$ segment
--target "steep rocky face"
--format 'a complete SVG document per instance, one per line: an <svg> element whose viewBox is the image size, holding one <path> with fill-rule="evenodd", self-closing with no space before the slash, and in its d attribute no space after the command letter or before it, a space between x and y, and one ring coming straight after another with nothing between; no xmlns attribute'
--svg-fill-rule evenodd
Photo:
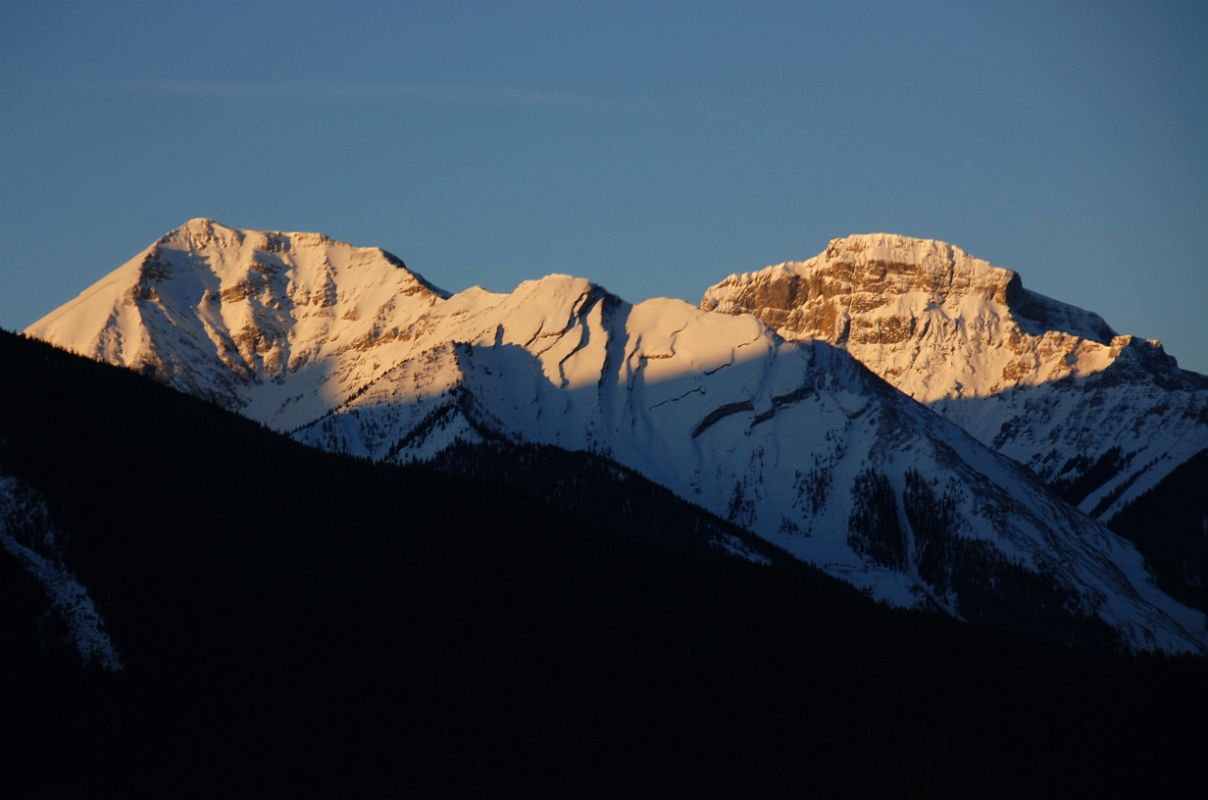
<svg viewBox="0 0 1208 800"><path fill-rule="evenodd" d="M928 403L954 396L987 396L1017 385L1037 385L1072 375L1085 375L1100 371L1126 346L1146 346L1117 336L1100 317L1026 291L1016 273L993 266L947 243L883 234L872 234L832 240L825 252L808 261L783 263L757 272L731 276L706 291L700 307L730 313L754 313L788 340L819 338L843 347L888 381L921 402Z"/></svg>
<svg viewBox="0 0 1208 800"><path fill-rule="evenodd" d="M30 329L32 333L106 361L148 370L161 380L202 397L220 396L228 406L317 447L385 461L428 459L459 443L528 442L596 453L630 469L870 593L899 605L933 607L970 619L1053 614L1054 620L1099 619L1137 647L1203 648L1203 616L1180 606L1153 587L1135 548L1051 495L1031 474L886 385L845 352L820 341L797 343L780 338L754 315L708 313L681 301L660 299L630 305L587 280L557 275L522 283L508 295L475 288L447 296L378 251L354 248L312 234L266 234L228 229L203 220L184 226L83 296ZM156 264L149 279L144 268L150 254Z"/></svg>
<svg viewBox="0 0 1208 800"><path fill-rule="evenodd" d="M788 340L821 339L842 347L891 384L965 428L984 443L1029 466L1087 512L1107 520L1196 453L1208 447L1208 379L1179 369L1157 341L1117 335L1099 316L1026 290L1015 272L994 266L944 242L873 233L834 240L815 258L731 276L705 291L702 309L755 314Z"/></svg>

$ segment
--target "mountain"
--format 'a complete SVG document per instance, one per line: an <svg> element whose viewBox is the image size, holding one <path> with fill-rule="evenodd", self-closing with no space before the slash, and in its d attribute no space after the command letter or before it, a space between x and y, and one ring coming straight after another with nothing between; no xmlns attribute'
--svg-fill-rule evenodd
<svg viewBox="0 0 1208 800"><path fill-rule="evenodd" d="M1017 272L993 266L943 242L874 233L832 240L824 252L804 262L788 262L750 273L732 275L705 291L701 308L737 314L755 314L788 341L825 341L841 347L890 384L962 427L986 445L1024 465L1085 513L1109 523L1183 467L1194 469L1208 454L1208 377L1180 369L1158 341L1118 334L1098 316L1025 289ZM1194 509L1180 515L1189 521L1165 539L1183 544L1150 546L1156 536L1139 534L1136 523L1123 526L1142 543L1168 589L1202 608L1208 608L1208 552L1202 532L1208 513L1201 505L1198 518Z"/></svg>
<svg viewBox="0 0 1208 800"><path fill-rule="evenodd" d="M97 359L139 371L184 391L261 419L302 420L327 409L327 403L284 410L294 396L283 389L285 383L317 393L317 387L355 383L361 376L327 375L333 356L339 356L342 367L370 372L371 365L357 358L391 337L389 326L415 318L447 295L407 269L399 259L377 248L356 248L318 234L281 234L234 230L209 220L195 219L169 233L64 306L31 325L27 333Z"/></svg>
<svg viewBox="0 0 1208 800"><path fill-rule="evenodd" d="M482 477L460 477L426 467L374 464L305 447L243 418L125 371L0 331L0 361L8 382L0 397L0 471L27 501L7 508L6 523L83 587L121 665L84 667L44 585L22 557L0 547L0 671L7 742L0 755L6 797L461 795L500 792L612 796L651 792L864 795L892 792L935 797L987 794L1171 793L1197 778L1207 684L1203 658L1098 653L1043 644L934 615L890 609L765 545L765 564L721 554L713 534L743 534L635 475L587 454L494 442L486 452L463 445L441 455L477 468ZM634 506L630 518L606 506Z"/></svg>
<svg viewBox="0 0 1208 800"><path fill-rule="evenodd" d="M938 608L961 618L1070 638L1085 636L1087 620L1100 620L1132 647L1202 650L1205 619L1155 589L1134 546L1054 497L1037 478L883 382L842 350L821 341L788 342L752 315L708 313L678 300L658 299L630 305L587 280L553 274L500 295L475 288L449 296L380 250L353 247L316 234L242 231L195 219L162 239L27 332L65 348L138 371L185 392L211 400L322 449L388 462L426 461L462 444L537 444L590 453L635 472L812 564L894 605Z"/></svg>

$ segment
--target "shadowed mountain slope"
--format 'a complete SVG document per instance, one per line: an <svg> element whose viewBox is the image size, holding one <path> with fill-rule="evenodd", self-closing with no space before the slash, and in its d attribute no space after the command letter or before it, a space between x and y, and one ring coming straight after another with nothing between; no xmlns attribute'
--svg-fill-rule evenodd
<svg viewBox="0 0 1208 800"><path fill-rule="evenodd" d="M1208 677L1202 659L1100 655L1056 649L930 615L886 609L791 559L770 567L720 555L696 534L726 527L705 515L676 514L685 526L657 543L574 503L543 503L536 488L565 480L543 473L542 457L517 456L508 482L460 479L422 469L374 465L305 448L255 424L121 371L2 333L0 361L14 382L0 397L0 471L42 496L64 562L91 595L125 667L116 673L79 667L19 561L0 551L0 626L9 746L0 754L8 796L270 793L441 794L504 788L592 796L659 791L818 791L856 794L889 790L933 796L1003 793L1162 792L1197 769ZM632 474L623 480L638 506L661 493Z"/></svg>

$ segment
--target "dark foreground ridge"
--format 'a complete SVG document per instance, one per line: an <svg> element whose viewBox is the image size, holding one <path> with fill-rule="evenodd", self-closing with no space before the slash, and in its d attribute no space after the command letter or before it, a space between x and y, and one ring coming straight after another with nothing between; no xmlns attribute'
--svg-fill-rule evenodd
<svg viewBox="0 0 1208 800"><path fill-rule="evenodd" d="M310 450L243 419L140 378L12 335L0 333L0 362L8 383L0 396L0 471L41 493L61 534L65 562L88 589L127 668L115 675L81 665L35 582L0 549L0 663L4 724L12 743L0 755L6 796L431 795L518 790L573 795L810 792L912 795L1160 793L1200 774L1208 675L1203 659L1078 653L942 618L878 607L850 588L767 550L770 567L718 555L705 542L725 524L685 505L657 518L655 540L636 514L602 512L600 499L650 509L660 492L640 478L544 452L506 462L495 449L483 463L514 466L506 481L471 467L473 452L457 452L459 477L433 470L376 466ZM574 469L595 488L552 497L540 487L566 486Z"/></svg>

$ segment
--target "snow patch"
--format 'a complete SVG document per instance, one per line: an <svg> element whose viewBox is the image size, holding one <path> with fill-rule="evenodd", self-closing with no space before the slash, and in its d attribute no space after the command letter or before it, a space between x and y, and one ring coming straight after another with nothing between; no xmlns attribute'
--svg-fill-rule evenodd
<svg viewBox="0 0 1208 800"><path fill-rule="evenodd" d="M104 628L104 623L86 589L66 567L57 556L44 554L28 544L20 542L10 531L17 521L11 518L19 506L17 492L30 492L11 477L0 476L0 545L24 567L44 588L51 601L51 609L65 621L77 650L85 663L96 663L103 669L110 672L120 671L125 667ZM43 532L42 540L53 542L55 534L52 529Z"/></svg>

